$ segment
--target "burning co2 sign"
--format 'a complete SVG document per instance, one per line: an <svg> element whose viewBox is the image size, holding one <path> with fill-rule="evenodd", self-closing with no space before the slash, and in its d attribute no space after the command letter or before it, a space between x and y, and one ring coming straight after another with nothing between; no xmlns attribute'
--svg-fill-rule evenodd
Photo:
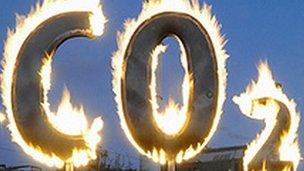
<svg viewBox="0 0 304 171"><path fill-rule="evenodd" d="M113 76L113 88L122 127L129 139L139 152L162 164L178 162L189 159L200 153L209 141L217 127L225 99L226 79L227 75L225 65L228 56L224 48L225 40L220 32L220 25L216 19L211 13L211 9L207 4L201 8L197 0L157 0L144 3L142 12L136 20L129 20L125 25L125 32L118 35L118 49L112 58ZM101 138L98 133L102 128L103 123L101 118L96 118L89 129L84 111L72 107L68 90L64 91L62 101L56 114L49 110L48 93L51 87L50 75L52 70L51 63L57 49L65 40L75 37L83 37L94 38L102 35L106 20L102 12L99 0L47 0L25 17L20 17L16 29L9 32L4 51L3 73L1 85L2 91L2 97L9 123L9 127L14 141L21 146L24 151L35 159L51 166L62 167L66 162L78 166L86 165L90 160L96 158L96 147ZM296 111L296 106L273 81L271 73L267 65L263 64L259 67L260 75L259 80L247 89L246 93L234 99L244 114L255 119L265 119L266 127L258 138L248 145L243 160L244 170L259 168L264 161L274 154L281 160L293 161L293 168L297 167L300 157L297 142L297 132L299 124L299 115ZM174 101L170 101L165 110L161 111L158 104L156 71L158 64L158 57L166 51L166 47L160 43L168 36L176 37L181 49L181 59L185 74L182 86L183 104L178 106ZM276 144L273 150L269 148L272 144ZM76 127L65 127L72 124ZM4 118L0 114L0 122ZM279 124L275 121L286 124Z"/></svg>
<svg viewBox="0 0 304 171"><path fill-rule="evenodd" d="M113 68L113 85L122 126L129 139L136 148L143 154L154 159L155 162L166 163L166 161L180 162L191 158L200 152L205 146L212 136L217 126L220 116L223 103L225 99L226 77L225 61L228 56L223 48L225 42L220 33L220 27L215 17L211 15L210 7L206 5L201 9L197 1L191 1L177 0L173 1L163 0L158 1L152 1L144 3L142 12L137 20L131 20L125 23L125 32L120 34L118 40L119 49L114 55L112 64ZM174 36L179 40L182 51L182 59L185 72L183 87L184 105L180 108L171 103L164 112L159 113L157 105L155 85L155 71L157 67L157 57L162 50L161 41L168 36Z"/></svg>
<svg viewBox="0 0 304 171"><path fill-rule="evenodd" d="M9 128L14 141L21 146L24 151L35 159L51 166L63 167L64 163L67 162L77 166L86 165L90 159L96 158L96 147L101 137L97 134L102 128L103 124L101 118L95 119L90 129L88 127L85 115L82 109L78 110L74 109L70 103L69 94L66 89L60 106L56 115L50 111L47 96L49 90L51 85L50 80L52 58L57 49L64 41L73 37L87 37L92 38L102 35L105 21L99 0L92 0L88 1L82 0L48 0L39 6L26 17L19 17L18 23L15 31L10 31L5 45L2 88L2 96L9 122ZM72 121L72 125L67 123ZM73 125L74 127L66 127Z"/></svg>

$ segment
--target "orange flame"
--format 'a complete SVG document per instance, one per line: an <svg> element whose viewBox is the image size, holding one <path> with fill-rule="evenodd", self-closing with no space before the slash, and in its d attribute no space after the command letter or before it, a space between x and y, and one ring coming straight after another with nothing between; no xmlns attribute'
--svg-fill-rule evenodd
<svg viewBox="0 0 304 171"><path fill-rule="evenodd" d="M0 123L4 122L6 119L5 115L1 113L0 116Z"/></svg>
<svg viewBox="0 0 304 171"><path fill-rule="evenodd" d="M266 161L263 161L262 170L260 171L267 171L267 169L266 165L267 165ZM290 166L286 166L281 170L284 171L292 171L292 167ZM250 170L253 171L255 170Z"/></svg>
<svg viewBox="0 0 304 171"><path fill-rule="evenodd" d="M280 87L276 86L276 83L273 78L271 71L268 66L267 62L263 62L258 66L259 76L257 82L254 81L247 87L246 92L237 97L235 96L233 99L235 103L239 105L239 107L243 114L251 118L264 120L266 125L263 131L248 146L243 159L244 170L248 170L248 165L253 159L255 155L258 151L263 146L266 141L270 136L271 132L275 125L280 123L276 123L276 117L280 108L275 100L279 101L286 105L290 113L291 125L288 131L281 135L279 151L280 161L292 161L295 171L300 159L300 153L298 143L298 137L297 133L299 125L300 118L300 114L296 110L296 105L293 100L289 100ZM265 98L271 99L262 104L256 101L256 99L260 99Z"/></svg>
<svg viewBox="0 0 304 171"><path fill-rule="evenodd" d="M46 164L49 166L63 167L64 162L69 162L76 166L76 167L86 165L90 159L96 158L95 150L98 143L101 139L97 132L102 129L103 122L102 122L101 118L96 118L92 124L91 128L87 128L87 123L83 111L74 110L68 99L68 91L66 90L63 97L62 103L59 108L56 116L50 112L48 103L47 102L47 93L51 86L50 78L51 70L51 61L46 61L41 71L42 78L42 83L44 87L44 102L42 106L46 112L50 121L54 127L65 134L80 135L84 136L89 150L74 150L73 155L69 161L63 161L55 155L50 156L43 153L41 147L34 147L26 143L18 130L14 119L12 107L11 97L13 73L14 71L18 53L27 37L42 23L46 20L56 15L68 12L90 12L91 14L89 19L91 28L92 35L99 36L103 34L106 19L103 14L99 0L45 0L42 4L38 3L36 5L27 16L17 16L17 24L15 30L10 30L8 33L8 37L5 43L3 65L3 80L1 83L2 95L3 103L6 108L6 112L9 122L8 128L10 129L13 141L20 145L24 152L31 156L36 160ZM76 120L79 125L68 128L63 127L61 119L62 117L67 123L66 114L72 114L76 116Z"/></svg>
<svg viewBox="0 0 304 171"><path fill-rule="evenodd" d="M166 152L163 150L144 151L136 142L129 131L123 112L123 107L121 99L121 80L123 73L124 58L123 57L130 40L138 27L144 22L155 15L165 12L176 12L190 15L202 24L209 34L210 38L215 50L215 55L217 59L219 82L219 89L218 105L216 111L217 113L210 133L203 144L197 144L197 148L194 149L191 145L186 151L180 151L176 158L176 162L180 162L192 158L200 152L210 140L216 129L222 112L222 108L226 95L225 88L226 90L226 80L227 74L225 66L226 60L229 57L224 49L225 41L224 37L220 34L221 27L217 20L211 13L211 7L205 4L202 8L197 0L192 0L191 2L188 0L159 0L153 1L144 2L142 11L137 19L130 19L125 22L125 29L124 33L118 33L117 44L118 42L118 48L117 52L113 54L112 60L113 74L113 90L116 96L115 98L117 105L118 113L120 117L121 125L127 137L134 147L142 154L152 159L156 162L164 164L166 160ZM158 125L166 135L174 135L180 132L185 123L186 112L178 108L172 102L167 111L173 112L174 114L161 115L157 112L153 112L153 115ZM183 89L186 93L183 92L184 102L187 97L187 95L191 81L189 74L186 74ZM176 119L180 121L177 127L169 127L163 122L174 116L178 116ZM150 87L152 93L151 100L154 107L154 111L157 111L157 100L153 100L155 97L155 81L152 80ZM156 48L156 56L163 51ZM152 66L154 70L157 66L157 62ZM184 106L188 104L185 102Z"/></svg>

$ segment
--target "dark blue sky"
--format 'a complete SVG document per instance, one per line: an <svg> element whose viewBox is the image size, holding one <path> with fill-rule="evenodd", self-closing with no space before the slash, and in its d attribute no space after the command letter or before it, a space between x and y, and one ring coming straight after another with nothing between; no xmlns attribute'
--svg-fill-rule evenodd
<svg viewBox="0 0 304 171"><path fill-rule="evenodd" d="M289 97L295 99L299 112L304 111L304 101L303 97L304 91L304 44L304 2L299 0L289 1L253 1L231 0L229 1L203 1L213 6L213 12L221 23L223 27L222 32L228 40L226 48L230 56L227 67L229 73L227 90L228 94L219 128L209 146L218 147L244 144L250 142L263 127L262 122L249 119L242 115L237 107L231 100L234 95L243 92L250 80L256 78L257 74L256 66L261 59L267 59L273 71L275 79L283 84L285 91ZM105 121L102 144L106 149L136 156L137 152L130 144L121 130L116 112L111 83L111 55L116 49L116 32L123 29L123 24L126 19L137 17L141 10L142 0L103 0L104 12L109 21L103 37L95 41L91 41L87 39L76 39L70 40L63 44L56 55L53 65L53 87L50 98L54 109L58 105L64 83L70 89L74 103L84 105L90 119L102 115ZM179 97L173 93L180 89L181 72L176 45L172 40L166 41L171 45L162 66L163 76L162 90L166 96ZM15 24L15 13L27 14L32 6L36 3L36 0L0 0L0 49L2 49L6 37L7 27L14 28ZM3 127L0 130L0 163L6 163L12 165L17 164L36 163L23 154L19 148L10 141L7 129ZM302 125L299 130L300 146L304 146L304 129ZM300 166L299 170L303 170L304 166Z"/></svg>

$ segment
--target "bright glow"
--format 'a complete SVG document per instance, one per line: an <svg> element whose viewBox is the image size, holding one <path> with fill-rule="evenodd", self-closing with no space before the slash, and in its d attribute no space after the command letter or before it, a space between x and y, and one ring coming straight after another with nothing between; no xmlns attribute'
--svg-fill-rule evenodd
<svg viewBox="0 0 304 171"><path fill-rule="evenodd" d="M81 3L88 3L92 5L93 4L97 6L92 7L90 18L89 17L92 33L95 36L100 36L104 33L105 25L107 21L107 20L103 13L101 3L100 5L100 0L89 0L93 2L90 2L86 1ZM85 0L81 0L83 1ZM75 3L77 3L76 1Z"/></svg>
<svg viewBox="0 0 304 171"><path fill-rule="evenodd" d="M260 171L267 171L267 165L266 161L263 161L262 170ZM290 166L285 166L282 171L292 171L292 167ZM254 171L256 170L251 170Z"/></svg>
<svg viewBox="0 0 304 171"><path fill-rule="evenodd" d="M300 153L298 145L298 137L297 133L299 125L300 118L300 114L296 110L296 105L293 100L289 100L287 96L283 93L282 89L276 85L276 83L273 79L271 71L268 66L267 62L263 62L258 66L259 76L257 82L253 81L247 88L245 93L243 93L238 97L233 98L234 102L239 105L240 110L247 116L251 118L256 119L264 120L265 124L265 128L248 146L243 159L244 170L248 170L248 166L254 157L255 155L264 144L269 137L272 131L276 124L278 124L276 118L280 108L276 101L279 101L286 105L289 111L291 120L291 124L289 130L282 135L281 135L279 151L280 153L280 161L292 161L295 169L296 170L298 164L300 159ZM262 102L257 100L258 99L267 98L268 100Z"/></svg>
<svg viewBox="0 0 304 171"><path fill-rule="evenodd" d="M179 134L182 130L182 129L186 124L188 113L187 109L189 101L190 93L192 91L193 83L191 76L188 72L187 63L187 59L184 46L178 38L176 38L179 42L181 50L181 59L185 74L182 86L183 94L182 93L183 100L183 104L181 107L177 104L170 97L168 104L163 111L160 111L158 104L159 96L157 92L157 68L160 54L165 52L167 47L163 45L159 45L152 53L151 58L152 56L152 74L150 87L151 99L151 104L154 118L157 124L161 131L170 136L174 136Z"/></svg>
<svg viewBox="0 0 304 171"><path fill-rule="evenodd" d="M285 171L292 171L292 167L291 166L287 166L282 170Z"/></svg>
<svg viewBox="0 0 304 171"><path fill-rule="evenodd" d="M122 127L129 140L140 153L154 159L154 161L159 162L162 157L161 152L156 153L154 152L145 152L136 142L129 131L123 112L123 108L121 96L121 79L124 74L123 71L125 53L130 40L138 27L145 21L158 14L165 12L175 12L189 15L193 17L202 24L208 33L215 51L215 55L217 60L218 69L217 73L219 77L218 98L216 113L216 117L212 125L211 132L202 144L198 143L196 150L191 146L185 151L181 151L176 157L176 162L181 162L189 159L201 152L201 151L210 140L216 129L222 112L222 108L226 95L225 88L226 90L226 80L227 74L225 66L225 63L228 56L224 48L225 42L225 38L220 34L221 27L216 18L211 14L211 7L205 4L202 8L197 0L192 0L191 2L188 0L159 0L155 1L145 1L143 4L143 8L141 13L137 19L130 19L125 22L125 29L123 33L118 33L117 43L118 45L118 49L116 53L115 52L112 59L113 75L113 90L116 96L115 99L117 103L117 107L121 122ZM159 117L159 115L154 113L154 118L158 119L158 126L166 129L162 131L170 135L180 131L184 124L185 120L183 115L187 112L180 112L175 113L177 110L174 104L169 107L169 111L173 111L174 114L163 115L163 117ZM167 129L168 126L165 127L164 120L169 120L166 118L172 118L173 115L178 115L180 116L178 125L183 125L176 127ZM187 74L183 86L187 86L189 88L183 88L184 101L188 98L187 93L189 94L190 78ZM150 90L154 91L156 85L151 85ZM158 108L156 103L154 106L154 111ZM156 54L162 51L157 50ZM151 99L153 103L157 101ZM156 83L153 80L151 84ZM155 95L155 91L151 93ZM155 96L151 97L155 99ZM188 103L184 103L185 106ZM151 155L156 154L158 155Z"/></svg>
<svg viewBox="0 0 304 171"><path fill-rule="evenodd" d="M42 105L48 117L48 119L53 126L53 127L64 134L77 136L78 135L83 136L87 146L87 149L78 150L74 148L72 158L67 161L77 167L83 166L87 165L90 159L96 159L96 149L98 144L101 140L99 133L103 127L103 122L101 118L95 118L90 128L88 128L88 125L84 110L82 106L79 108L74 108L71 103L71 99L69 90L65 86L63 93L62 98L56 113L50 111L48 100L48 94L51 87L51 75L52 71L51 62L52 57L47 57L48 60L45 60L40 73L42 79L42 83L44 90L44 101Z"/></svg>
<svg viewBox="0 0 304 171"><path fill-rule="evenodd" d="M5 115L1 113L0 114L0 123L4 122L6 119Z"/></svg>
<svg viewBox="0 0 304 171"><path fill-rule="evenodd" d="M102 35L106 21L106 20L102 12L101 5L99 0L45 0L42 4L38 3L36 5L27 16L17 16L17 22L15 30L8 31L8 37L5 43L4 51L3 70L3 80L1 83L3 102L6 108L6 112L9 122L8 128L10 129L12 138L14 142L21 146L25 153L31 156L36 160L46 164L49 166L63 167L65 161L54 155L47 155L43 153L40 147L35 147L25 142L18 130L13 115L11 98L13 73L14 71L18 53L28 36L43 22L52 17L63 13L72 12L90 12L91 14L89 19L91 24L89 32L91 32L92 36L98 36ZM63 97L62 103L59 108L57 115L50 112L48 103L47 102L47 95L48 91L51 86L50 76L51 72L51 60L47 60L41 71L42 78L42 83L45 89L44 92L44 103L42 104L50 120L54 127L66 134L81 135L84 137L87 144L87 149L75 149L73 155L70 160L76 166L86 165L90 159L95 159L96 157L95 151L97 144L100 140L100 136L96 133L102 128L102 122L101 118L95 119L90 129L87 128L87 123L82 110L74 110L68 99L68 91L66 90ZM71 115L76 116L74 121L76 121L79 125L75 124L73 128L72 127L66 128L61 126L59 118L64 118L63 122L68 122L66 114Z"/></svg>
<svg viewBox="0 0 304 171"><path fill-rule="evenodd" d="M72 106L70 99L70 94L69 90L65 87L64 90L60 105L59 106L57 111L50 120L51 123L61 132L63 132L70 135L80 135L84 133L87 128L87 122L84 111L82 105L81 107L77 109Z"/></svg>

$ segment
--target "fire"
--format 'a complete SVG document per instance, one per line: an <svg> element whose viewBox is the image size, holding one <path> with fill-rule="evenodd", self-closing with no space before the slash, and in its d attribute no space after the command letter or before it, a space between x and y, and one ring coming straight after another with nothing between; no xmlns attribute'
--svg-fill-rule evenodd
<svg viewBox="0 0 304 171"><path fill-rule="evenodd" d="M96 159L95 149L101 139L97 132L102 129L103 123L101 118L96 118L89 129L88 126L83 109L74 109L70 103L68 90L64 90L62 101L56 114L52 113L49 109L49 105L47 101L47 95L51 85L50 75L51 73L51 60L46 61L41 71L42 78L42 83L44 87L44 102L42 105L47 114L49 119L53 126L64 134L71 135L80 135L84 137L87 144L88 149L82 150L75 149L70 161L64 161L55 155L46 155L40 147L35 147L25 142L17 128L14 118L12 108L12 94L11 96L14 67L17 60L18 53L27 37L44 21L52 17L63 13L72 12L90 12L91 14L89 19L90 23L90 30L92 35L97 36L102 36L106 19L103 14L99 0L46 0L41 3L37 3L36 5L27 16L17 16L17 22L15 30L10 30L4 48L3 71L2 75L3 79L1 83L2 97L9 123L8 127L11 132L12 139L29 155L35 159L50 166L63 167L64 163L67 162L71 163L76 166L86 165L90 159ZM69 125L68 127L64 127L63 125Z"/></svg>
<svg viewBox="0 0 304 171"><path fill-rule="evenodd" d="M51 87L51 74L52 70L51 63L52 61L50 57L45 61L40 73L42 80L42 84L44 88L44 103L41 104L45 110L49 120L56 129L61 132L68 135L83 135L85 140L90 150L74 150L73 155L69 162L73 164L77 167L85 165L88 163L90 158L95 159L96 157L96 152L97 145L101 139L98 133L103 127L103 122L101 118L95 118L89 130L88 126L87 119L86 119L84 110L82 106L79 108L74 108L72 104L69 90L65 86L63 93L58 109L56 113L50 111L49 104L47 100L49 91Z"/></svg>
<svg viewBox="0 0 304 171"><path fill-rule="evenodd" d="M267 171L267 166L266 168L267 164L265 160L264 162L263 160L262 169L261 171ZM286 166L281 170L284 171L292 171L292 167L290 166Z"/></svg>
<svg viewBox="0 0 304 171"><path fill-rule="evenodd" d="M0 116L0 123L4 122L6 120L5 115L1 113Z"/></svg>
<svg viewBox="0 0 304 171"><path fill-rule="evenodd" d="M180 40L176 38L179 42L181 50L181 59L185 74L182 86L183 94L183 104L180 108L178 104L177 104L170 98L167 106L163 111L159 111L158 101L157 86L157 82L156 84L157 77L156 73L158 64L158 56L166 51L167 46L161 45L157 46L155 50L153 51L152 56L152 75L150 88L151 96L151 103L153 111L153 115L156 122L161 131L170 136L174 136L178 134L182 129L185 125L188 117L187 113L187 109L190 95L189 94L192 88L193 84L192 78L188 72L187 65L187 58L184 47Z"/></svg>
<svg viewBox="0 0 304 171"><path fill-rule="evenodd" d="M84 110L82 106L78 109L73 107L70 101L70 94L69 90L65 87L61 101L61 102L56 113L56 114L51 115L54 116L49 120L52 122L56 129L61 130L59 131L70 135L80 135L84 133L88 126L87 125L87 121L85 115Z"/></svg>
<svg viewBox="0 0 304 171"><path fill-rule="evenodd" d="M282 170L285 171L291 171L293 169L289 166L287 166Z"/></svg>
<svg viewBox="0 0 304 171"><path fill-rule="evenodd" d="M255 156L255 155L262 147L270 136L273 129L278 123L276 118L280 109L280 107L276 101L283 103L287 107L290 114L290 125L288 130L281 136L279 150L279 157L281 161L292 161L295 171L301 157L299 151L297 133L299 125L300 118L300 114L296 110L296 105L294 101L289 99L283 91L281 87L277 86L277 85L273 78L271 71L268 66L267 62L263 62L258 66L259 76L256 82L254 81L247 87L246 92L237 97L233 98L234 102L239 105L240 110L247 116L251 118L256 119L264 120L265 124L265 128L248 146L244 156L243 161L244 169L248 171L248 166ZM262 99L267 98L265 101L260 101L256 99Z"/></svg>
<svg viewBox="0 0 304 171"><path fill-rule="evenodd" d="M49 103L48 103L46 99L42 104L45 110L46 108L46 113L50 122L51 122L56 129L63 133L70 135L81 135L86 132L88 126L87 121L84 110L82 106L79 108L74 108L71 103L71 99L69 90L65 87L64 88L64 89L60 104L56 113L50 111L49 108ZM47 60L49 61L45 61L41 71L42 83L44 87L44 99L48 98L48 93L51 87L51 81L50 77L51 71L51 60Z"/></svg>
<svg viewBox="0 0 304 171"><path fill-rule="evenodd" d="M224 50L225 38L220 34L221 26L215 17L211 12L211 7L205 4L202 8L197 0L159 0L155 1L144 1L142 11L137 19L130 19L125 22L125 28L123 33L119 32L117 40L118 48L117 52L113 54L112 60L113 74L113 90L116 96L115 98L117 105L118 113L120 117L122 129L123 129L129 140L140 153L147 156L157 162L164 163L166 156L166 152L160 149L156 149L152 152L143 150L136 142L133 138L127 125L123 112L123 106L121 96L121 79L123 74L124 58L123 58L130 40L138 27L145 21L158 14L166 12L174 12L187 14L193 17L202 24L209 34L212 43L215 50L215 55L217 59L218 68L219 84L218 94L219 94L216 112L217 112L211 131L205 142L202 144L198 144L195 150L191 145L186 151L181 151L176 157L176 161L179 162L190 159L200 152L210 140L216 129L222 112L222 107L226 97L226 80L227 74L225 66L225 63L228 56ZM153 76L150 87L151 93L151 100L153 111L153 115L158 126L167 135L175 135L180 132L186 123L188 118L186 110L188 101L187 101L189 90L191 86L191 74L186 73L184 78L183 87L183 106L179 107L173 102L170 103L166 110L162 112L158 112L158 107L156 97L156 83L155 76ZM158 56L158 54L164 52L165 47L159 47L154 50L153 56ZM167 120L172 120L170 122L177 121L177 125L173 127L169 126ZM157 62L156 60L152 66L154 71L157 67ZM182 62L186 72L187 70L185 66L186 62ZM186 58L182 57L182 61Z"/></svg>

